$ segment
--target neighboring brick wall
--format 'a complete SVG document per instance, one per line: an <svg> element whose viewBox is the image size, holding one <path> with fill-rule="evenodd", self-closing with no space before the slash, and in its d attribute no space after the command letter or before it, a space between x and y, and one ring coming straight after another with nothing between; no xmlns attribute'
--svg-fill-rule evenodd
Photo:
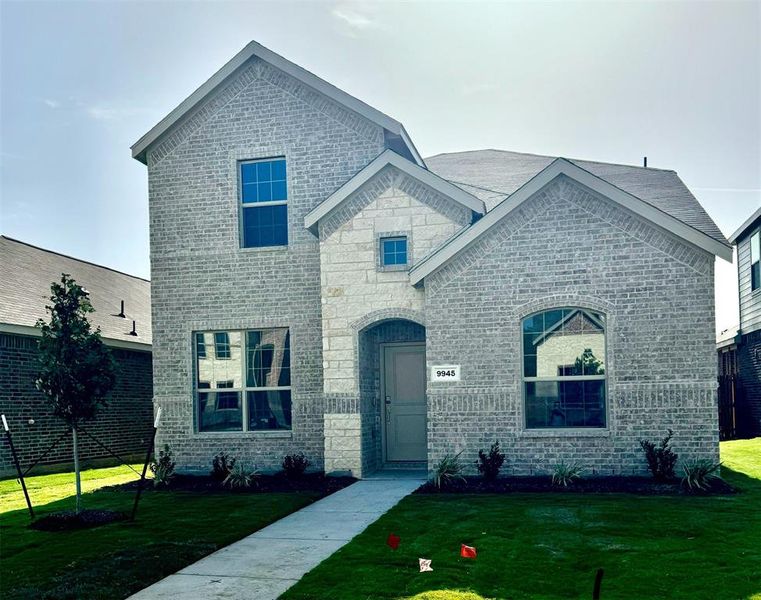
<svg viewBox="0 0 761 600"><path fill-rule="evenodd" d="M674 446L684 460L703 458L718 460L718 435L714 338L713 256L695 248L563 177L540 191L442 269L426 279L427 364L462 364L461 383L428 383L428 425L429 467L446 453L464 450L463 461L473 471L478 450L499 439L507 454L506 473L522 475L547 472L560 460L581 462L590 474L645 473L646 466L637 442L640 438L659 439L669 427L675 430ZM570 305L586 307L605 313L607 322L609 430L571 431L525 431L523 425L520 318L537 311Z"/></svg>
<svg viewBox="0 0 761 600"><path fill-rule="evenodd" d="M54 416L46 400L35 388L34 382L37 369L37 339L33 337L0 333L0 413L4 413L12 429L14 443L23 468L31 464L66 430L62 421ZM117 365L117 383L109 398L109 405L102 409L94 421L83 426L119 456L145 452L152 428L152 373L150 352L111 349ZM72 462L71 438L68 434L40 464L47 465ZM109 457L108 453L83 434L81 440L81 459L85 461ZM15 472L9 448L4 440L0 447L0 473ZM29 419L34 419L34 425L29 425Z"/></svg>
<svg viewBox="0 0 761 600"><path fill-rule="evenodd" d="M761 330L757 330L743 336L741 343L737 346L738 376L741 386L741 394L737 404L737 434L741 437L752 437L761 435Z"/></svg>
<svg viewBox="0 0 761 600"><path fill-rule="evenodd" d="M223 449L247 464L266 470L279 468L284 454L302 449L317 468L323 468L324 436L324 413L331 413L330 402L343 403L343 399L323 400L319 242L304 226L304 216L385 149L383 129L300 84L255 58L240 69L238 75L148 153L151 239L155 401L165 409L159 442L172 444L180 471L209 471L213 455ZM195 433L193 421L193 378L191 333L195 330L267 328L275 326L290 327L293 407L293 432ZM240 249L236 160L281 156L287 159L289 240L288 248Z"/></svg>

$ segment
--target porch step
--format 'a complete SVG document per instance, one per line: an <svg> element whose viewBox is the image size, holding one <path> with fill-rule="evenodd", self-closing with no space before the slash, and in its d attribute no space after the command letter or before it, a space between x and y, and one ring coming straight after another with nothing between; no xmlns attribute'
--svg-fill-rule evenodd
<svg viewBox="0 0 761 600"><path fill-rule="evenodd" d="M395 471L399 470L408 471L426 471L428 466L426 461L410 461L408 462L393 462L385 463L382 468L383 471Z"/></svg>

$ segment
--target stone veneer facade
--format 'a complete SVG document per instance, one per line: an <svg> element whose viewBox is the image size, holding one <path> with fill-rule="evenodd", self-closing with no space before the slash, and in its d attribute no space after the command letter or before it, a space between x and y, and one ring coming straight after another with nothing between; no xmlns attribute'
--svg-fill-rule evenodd
<svg viewBox="0 0 761 600"><path fill-rule="evenodd" d="M554 181L417 287L411 286L406 271L385 271L378 266L378 238L383 234L408 234L415 263L471 222L473 215L468 209L393 168L385 168L319 223L319 237L304 228L304 216L387 148L383 129L255 58L243 65L232 79L149 148L147 156L150 192L155 402L165 410L158 444L170 443L182 471L208 471L213 455L223 450L263 470L277 469L285 453L303 450L316 468L364 475L381 466L378 348L383 341L426 341L427 364L461 364L463 376L461 383L428 383L428 468L446 453L464 450L463 461L473 470L476 452L498 438L507 452L507 471L516 474L544 473L558 460L579 461L598 474L640 473L645 469L637 440L660 437L669 426L676 431L675 445L684 458L718 458L713 345L713 257L563 177ZM602 430L526 431L523 426L520 369L520 319L532 312L568 304L604 312L607 321L608 427ZM290 327L294 427L291 432L199 433L194 425L193 331ZM239 240L237 160L278 156L287 159L289 246L243 250Z"/></svg>
<svg viewBox="0 0 761 600"><path fill-rule="evenodd" d="M424 305L424 291L410 285L407 269L384 271L380 264L379 250L381 237L407 236L410 264L420 261L471 221L471 211L414 180L393 167L387 166L319 224L323 347L324 387L326 404L325 423L325 471L350 471L359 475L379 466L380 414L378 344L394 341L425 341L421 316ZM419 324L417 328L391 322L400 319ZM343 424L362 434L345 435ZM373 382L360 381L367 373ZM400 312L393 315L388 313L389 308Z"/></svg>

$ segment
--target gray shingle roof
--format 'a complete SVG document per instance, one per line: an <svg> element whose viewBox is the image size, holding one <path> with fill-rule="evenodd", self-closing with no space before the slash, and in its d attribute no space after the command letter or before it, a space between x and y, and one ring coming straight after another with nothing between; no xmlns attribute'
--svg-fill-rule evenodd
<svg viewBox="0 0 761 600"><path fill-rule="evenodd" d="M426 164L431 171L463 188L485 202L489 210L518 189L558 157L553 157L490 149L442 154L425 159ZM571 159L565 159L571 162L724 244L729 243L711 218L674 171Z"/></svg>
<svg viewBox="0 0 761 600"><path fill-rule="evenodd" d="M95 312L90 315L91 324L101 327L102 338L148 345L152 344L150 292L150 282L146 280L107 268L36 247L4 236L0 236L0 323L12 325L33 326L39 318L48 319L45 308L49 302L50 286L53 281L59 281L62 273L68 273L89 292ZM125 300L125 318L115 316L120 312L120 300ZM132 320L136 321L137 337L129 335L132 327Z"/></svg>

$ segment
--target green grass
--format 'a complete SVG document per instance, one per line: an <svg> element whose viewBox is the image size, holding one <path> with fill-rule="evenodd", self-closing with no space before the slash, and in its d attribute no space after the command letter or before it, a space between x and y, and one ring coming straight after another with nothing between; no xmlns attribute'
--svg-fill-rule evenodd
<svg viewBox="0 0 761 600"><path fill-rule="evenodd" d="M124 598L219 548L229 544L310 503L318 497L316 493L249 494L148 491L142 497L136 521L116 523L92 529L68 532L42 532L28 528L29 518L20 488L15 480L0 481L0 594L1 598L109 599ZM31 478L29 490L39 517L53 511L73 508L73 476L68 473ZM84 494L83 507L126 511L131 509L134 492L105 489ZM138 477L130 471L116 468L86 471L86 485L91 488L118 483Z"/></svg>
<svg viewBox="0 0 761 600"><path fill-rule="evenodd" d="M593 496L548 494L410 496L305 577L282 597L288 599L349 599L480 600L484 598L534 599L591 598L595 570L604 568L602 599L761 599L761 439L722 443L723 476L742 491L734 496L694 497L649 497L614 494ZM470 561L459 557L460 543L477 546L478 558ZM387 534L393 531L401 537L401 545L395 553L384 544ZM433 573L419 573L418 557L432 558Z"/></svg>
<svg viewBox="0 0 761 600"><path fill-rule="evenodd" d="M42 505L71 496L74 492L74 473L61 473L24 478L33 506ZM102 487L116 485L139 479L138 475L130 468L124 465L115 467L85 470L81 472L81 483L83 492L90 492ZM16 479L0 480L0 512L7 512L12 510L27 507L20 484ZM143 465L130 465L136 471L141 471Z"/></svg>

